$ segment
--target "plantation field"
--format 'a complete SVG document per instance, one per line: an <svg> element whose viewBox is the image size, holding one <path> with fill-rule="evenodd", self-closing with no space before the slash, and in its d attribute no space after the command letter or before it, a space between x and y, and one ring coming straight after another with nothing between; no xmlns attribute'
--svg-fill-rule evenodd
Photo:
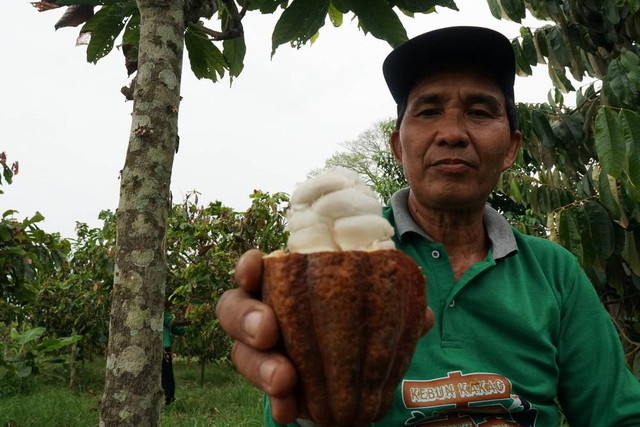
<svg viewBox="0 0 640 427"><path fill-rule="evenodd" d="M0 388L0 427L74 427L98 426L98 403L103 387L103 376L104 360L97 360L79 368L78 384L71 388L67 386L68 379L63 376L64 372L48 371L36 377L28 377L22 384L3 384ZM200 370L196 363L189 363L179 358L174 361L174 370L176 382L176 401L170 406L162 408L160 421L162 426L178 427L211 426L262 426L262 394L256 390L228 365L207 365L203 387L199 386Z"/></svg>

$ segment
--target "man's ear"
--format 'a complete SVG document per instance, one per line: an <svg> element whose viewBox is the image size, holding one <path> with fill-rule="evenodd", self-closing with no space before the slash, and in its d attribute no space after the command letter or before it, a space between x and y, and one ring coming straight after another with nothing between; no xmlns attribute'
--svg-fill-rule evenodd
<svg viewBox="0 0 640 427"><path fill-rule="evenodd" d="M399 130L396 129L391 133L390 138L390 145L396 161L402 167L402 146L400 140L400 135Z"/></svg>
<svg viewBox="0 0 640 427"><path fill-rule="evenodd" d="M511 143L509 149L505 156L502 172L506 170L512 166L516 159L522 142L522 133L517 129L511 137Z"/></svg>

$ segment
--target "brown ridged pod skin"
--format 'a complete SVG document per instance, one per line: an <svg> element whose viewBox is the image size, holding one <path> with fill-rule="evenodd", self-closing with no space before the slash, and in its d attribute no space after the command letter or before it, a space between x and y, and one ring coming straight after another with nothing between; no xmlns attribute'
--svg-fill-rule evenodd
<svg viewBox="0 0 640 427"><path fill-rule="evenodd" d="M263 262L263 300L273 308L279 322L286 351L298 370L301 381L300 391L313 420L325 425L355 426L368 424L381 418L390 409L396 388L409 366L417 343L425 327L426 291L425 278L416 263L408 256L397 250L321 252L309 254L292 253L282 256L264 257Z"/></svg>

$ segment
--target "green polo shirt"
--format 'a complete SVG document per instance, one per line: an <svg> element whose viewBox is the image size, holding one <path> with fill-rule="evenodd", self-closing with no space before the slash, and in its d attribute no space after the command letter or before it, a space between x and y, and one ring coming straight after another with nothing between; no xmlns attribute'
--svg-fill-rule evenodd
<svg viewBox="0 0 640 427"><path fill-rule="evenodd" d="M571 426L640 426L640 384L627 369L618 335L592 286L573 255L557 244L517 232L502 216L488 206L485 211L484 223L491 246L486 259L473 265L456 283L448 256L443 245L434 241L415 223L407 207L408 189L394 194L383 214L395 227L396 247L412 257L427 275L428 303L434 312L436 321L434 328L420 340L409 369L399 386L393 407L376 426L420 425L425 426L558 426L559 417L554 398L558 397ZM275 426L271 416L267 401L264 424Z"/></svg>
<svg viewBox="0 0 640 427"><path fill-rule="evenodd" d="M174 317L169 311L165 310L163 314L163 341L162 345L164 349L172 346L173 340L173 335L185 335L185 328L181 326L173 326Z"/></svg>

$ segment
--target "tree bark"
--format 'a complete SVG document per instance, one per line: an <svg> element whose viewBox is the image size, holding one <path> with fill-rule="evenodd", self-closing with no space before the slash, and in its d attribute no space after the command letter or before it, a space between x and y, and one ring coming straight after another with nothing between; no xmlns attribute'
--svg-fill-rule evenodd
<svg viewBox="0 0 640 427"><path fill-rule="evenodd" d="M203 387L204 386L204 382L205 370L206 360L202 358L199 362L200 366L200 378L199 383L200 387Z"/></svg>
<svg viewBox="0 0 640 427"><path fill-rule="evenodd" d="M73 387L76 383L77 367L77 358L79 351L78 342L76 341L72 344L71 351L69 382L69 387ZM74 327L71 335L74 336L78 333Z"/></svg>
<svg viewBox="0 0 640 427"><path fill-rule="evenodd" d="M120 198L117 213L117 234L113 293L104 390L100 410L100 426L158 426L163 392L160 383L161 348L166 272L166 237L167 221L170 204L170 183L174 154L176 149L181 73L184 39L183 0L137 0L141 17L139 52L130 138L124 167L121 172Z"/></svg>

